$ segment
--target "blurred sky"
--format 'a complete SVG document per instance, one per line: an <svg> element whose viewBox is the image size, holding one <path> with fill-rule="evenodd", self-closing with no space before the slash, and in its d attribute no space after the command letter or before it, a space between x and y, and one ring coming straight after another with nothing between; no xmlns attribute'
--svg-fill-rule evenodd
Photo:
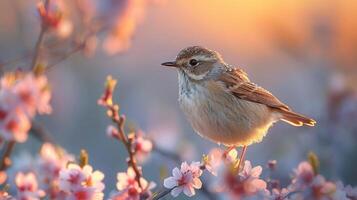
<svg viewBox="0 0 357 200"><path fill-rule="evenodd" d="M105 111L95 104L102 92L105 78L109 73L119 79L115 99L120 103L122 111L136 125L152 136L158 135L162 136L160 143L176 144L176 150L191 159L197 159L215 145L202 139L195 134L179 110L177 99L178 95L177 76L176 71L159 66L163 62L173 60L180 49L192 45L201 45L219 51L228 63L242 68L247 71L253 81L269 90L296 111L317 119L318 123L316 128L297 128L281 123L276 124L262 143L251 146L248 150L248 158L255 164L263 164L271 158L279 161L282 174L290 174L292 168L303 159L310 150L316 151L322 159L326 173L333 178L342 178L346 183L357 184L357 175L347 175L354 172L351 167L340 164L349 160L348 156L356 152L356 129L332 129L333 125L327 120L330 90L336 79L350 90L356 90L357 22L354 16L357 9L357 2L352 0L279 0L265 1L253 0L249 1L237 0L198 0L192 1L169 0L156 4L137 4L145 16L137 26L130 48L126 52L109 56L98 47L95 55L89 58L79 54L74 56L52 69L49 74L53 89L53 115L40 117L57 142L73 153L78 153L80 149L85 148L90 152L92 165L106 173L107 191L114 189L115 173L124 170L125 153L121 145L105 136L105 129L110 122L105 116ZM0 61L15 57L27 50L32 48L39 29L33 1L15 0L0 1ZM158 176L158 164L154 161L158 159L154 156L145 166L144 175L157 180ZM32 140L29 144L19 145L18 150L37 143ZM342 144L346 144L344 150L335 150ZM351 158L355 165L357 160Z"/></svg>

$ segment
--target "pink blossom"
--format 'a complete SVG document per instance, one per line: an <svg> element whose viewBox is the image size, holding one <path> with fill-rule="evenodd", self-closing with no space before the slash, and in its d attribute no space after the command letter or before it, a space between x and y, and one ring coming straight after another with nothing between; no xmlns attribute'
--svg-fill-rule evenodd
<svg viewBox="0 0 357 200"><path fill-rule="evenodd" d="M92 166L86 165L82 168L75 164L69 164L66 169L61 169L59 178L60 180L59 186L60 190L66 193L69 199L93 200L98 200L103 199L103 195L102 191L104 190L104 185L102 182L104 175L101 171L93 171Z"/></svg>
<svg viewBox="0 0 357 200"><path fill-rule="evenodd" d="M275 160L269 160L267 164L268 169L272 170L272 171L276 170L277 161Z"/></svg>
<svg viewBox="0 0 357 200"><path fill-rule="evenodd" d="M113 102L113 93L117 83L117 80L112 78L112 76L108 75L110 76L107 76L105 84L105 88L104 92L101 97L97 100L98 105L105 106L112 106Z"/></svg>
<svg viewBox="0 0 357 200"><path fill-rule="evenodd" d="M152 143L149 139L145 139L142 132L141 131L136 134L136 137L133 144L134 144L134 148L136 152L138 152L146 154L150 152L151 152L152 148L153 148L153 144Z"/></svg>
<svg viewBox="0 0 357 200"><path fill-rule="evenodd" d="M6 172L4 171L0 171L0 185L1 185L5 183L8 177Z"/></svg>
<svg viewBox="0 0 357 200"><path fill-rule="evenodd" d="M59 176L60 170L65 169L68 162L73 161L74 157L70 155L60 148L53 145L49 143L46 143L42 145L39 155L37 159L37 166L38 176L41 184L46 191L46 192L51 199L58 199L65 195L60 191L59 186Z"/></svg>
<svg viewBox="0 0 357 200"><path fill-rule="evenodd" d="M6 114L7 115L5 119L4 120L0 122L0 134L6 141L13 140L17 141L18 142L25 142L28 136L28 132L31 128L31 124L28 117L27 116L21 109L15 108L16 109Z"/></svg>
<svg viewBox="0 0 357 200"><path fill-rule="evenodd" d="M30 172L31 173L24 174L20 172L16 175L15 182L18 192L17 195L17 199L22 200L38 200L46 194L41 190L38 187L37 179L36 178L35 174Z"/></svg>
<svg viewBox="0 0 357 200"><path fill-rule="evenodd" d="M223 152L221 149L215 148L214 149L213 148L205 158L204 156L204 160L205 168L211 173L215 176L217 176L217 172L221 165L222 164L222 160Z"/></svg>
<svg viewBox="0 0 357 200"><path fill-rule="evenodd" d="M153 146L153 144L151 140L147 139L144 137L144 133L142 131L138 131L133 139L133 143L132 148L133 146L133 150L136 154L137 158L138 161L143 162L144 162L152 150Z"/></svg>
<svg viewBox="0 0 357 200"><path fill-rule="evenodd" d="M110 124L107 128L106 132L107 136L115 138L119 137L119 133L117 128L115 126L111 125Z"/></svg>
<svg viewBox="0 0 357 200"><path fill-rule="evenodd" d="M0 200L16 200L16 199L12 197L12 196L7 193L9 192L4 191L0 191Z"/></svg>
<svg viewBox="0 0 357 200"><path fill-rule="evenodd" d="M255 195L259 193L261 193L265 194L267 185L265 181L261 179L260 180L260 175L262 172L262 168L261 166L257 166L253 168L252 167L250 161L246 160L243 169L238 174L234 171L228 170L227 171L224 177L224 185L227 189L229 193L233 198L238 199Z"/></svg>
<svg viewBox="0 0 357 200"><path fill-rule="evenodd" d="M335 196L337 189L336 184L332 182L326 181L324 177L320 175L317 175L310 184L305 186L303 190L299 191L292 196L293 199L303 200L304 199L319 199L340 200L347 200L346 195L344 195L344 198L334 198L337 196Z"/></svg>
<svg viewBox="0 0 357 200"><path fill-rule="evenodd" d="M148 4L153 3L158 3L158 0L131 0L125 2L125 7L121 10L120 14L117 15L114 20L114 24L110 33L104 41L103 47L106 52L111 55L125 51L131 46L131 40L135 32L137 25L142 21L146 11Z"/></svg>
<svg viewBox="0 0 357 200"><path fill-rule="evenodd" d="M290 193L289 189L285 188L279 189L274 188L272 191L271 198L271 200L289 200L288 194Z"/></svg>
<svg viewBox="0 0 357 200"><path fill-rule="evenodd" d="M312 166L307 162L305 161L300 163L294 173L295 173L294 177L292 181L292 185L295 190L301 190L306 189L304 188L308 186L313 182L315 175Z"/></svg>
<svg viewBox="0 0 357 200"><path fill-rule="evenodd" d="M236 149L233 149L228 152L224 152L224 151L218 148L213 148L205 158L204 156L204 161L205 167L209 172L215 176L217 176L218 170L223 168L223 166L224 164L229 165L233 164L237 161L237 157L238 153L237 153Z"/></svg>
<svg viewBox="0 0 357 200"><path fill-rule="evenodd" d="M136 179L136 175L133 169L134 168L129 167L126 173L122 172L117 174L117 181L118 179L117 185L116 185L119 192L112 195L110 199L115 200L120 200L118 199L127 200L140 200L142 196L147 195L147 196L151 196L151 194L150 190L154 188L155 184L152 182L148 183L145 179L141 177L140 179L140 183L141 187L139 185Z"/></svg>
<svg viewBox="0 0 357 200"><path fill-rule="evenodd" d="M51 113L52 109L49 103L51 96L50 92L48 88L48 82L46 77L42 75L40 76L36 76L31 73L24 75L24 78L19 81L14 86L13 91L18 95L20 102L20 106L22 106L24 110L30 117L34 116L36 110L40 114L47 114Z"/></svg>
<svg viewBox="0 0 357 200"><path fill-rule="evenodd" d="M73 25L72 21L70 21L68 10L69 10L68 6L61 0L57 0L52 2L51 3L47 9L43 2L40 2L37 7L38 7L38 11L41 18L43 24L47 26L51 30L55 32L58 37L62 38L66 38L72 34L73 30Z"/></svg>
<svg viewBox="0 0 357 200"><path fill-rule="evenodd" d="M0 135L5 141L14 140L17 142L24 142L27 138L28 132L31 126L30 122L37 112L41 114L45 113L47 114L51 112L51 108L49 104L51 94L48 88L47 78L43 75L35 75L31 73L26 74L22 73L10 73L3 76L0 81Z"/></svg>
<svg viewBox="0 0 357 200"><path fill-rule="evenodd" d="M174 168L172 172L173 176L169 177L164 180L164 186L169 189L172 189L171 194L172 196L177 197L182 191L186 195L190 197L195 195L195 189L199 189L202 187L202 183L200 179L198 178L202 175L202 171L200 168L200 163L198 162L193 162L189 165L185 162L184 161L181 165L181 169L175 168Z"/></svg>
<svg viewBox="0 0 357 200"><path fill-rule="evenodd" d="M353 187L349 185L345 187L346 196L350 199L353 200L357 200L357 187Z"/></svg>
<svg viewBox="0 0 357 200"><path fill-rule="evenodd" d="M341 200L347 200L346 194L343 190L343 186L339 186L338 184L328 181L321 175L315 175L312 166L307 162L302 162L295 171L295 175L292 181L290 188L297 193L291 196L294 199L318 199Z"/></svg>

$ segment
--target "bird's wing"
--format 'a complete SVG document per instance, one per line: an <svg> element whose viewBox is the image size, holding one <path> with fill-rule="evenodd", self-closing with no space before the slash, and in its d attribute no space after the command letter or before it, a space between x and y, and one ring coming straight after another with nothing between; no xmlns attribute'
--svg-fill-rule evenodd
<svg viewBox="0 0 357 200"><path fill-rule="evenodd" d="M266 105L272 108L277 108L275 109L290 111L290 108L284 104L268 91L263 88L258 86L250 81L246 74L243 70L236 68L227 68L227 70L220 76L218 80L224 84L228 91L238 98L245 100L262 104Z"/></svg>

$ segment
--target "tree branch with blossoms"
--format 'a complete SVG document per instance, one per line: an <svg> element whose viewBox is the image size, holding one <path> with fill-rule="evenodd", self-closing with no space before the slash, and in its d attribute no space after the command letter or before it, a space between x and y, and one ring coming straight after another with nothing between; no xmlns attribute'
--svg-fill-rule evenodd
<svg viewBox="0 0 357 200"><path fill-rule="evenodd" d="M124 130L125 122L126 119L124 115L119 115L119 105L114 103L113 102L113 94L117 81L110 76L108 76L105 85L105 91L102 97L98 100L98 104L104 106L107 110L107 115L117 127L112 130L112 137L123 143L129 156L127 161L129 166L133 168L136 176L136 180L140 188L143 189L140 181L141 177L141 170L138 166L135 157L135 153L133 150L133 142L132 135L127 135Z"/></svg>

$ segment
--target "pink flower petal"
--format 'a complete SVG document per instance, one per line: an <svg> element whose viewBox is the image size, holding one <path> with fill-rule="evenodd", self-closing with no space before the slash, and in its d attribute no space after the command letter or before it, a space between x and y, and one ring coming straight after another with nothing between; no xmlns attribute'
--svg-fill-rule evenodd
<svg viewBox="0 0 357 200"><path fill-rule="evenodd" d="M178 187L174 188L171 192L171 194L173 197L177 197L183 190L183 187Z"/></svg>
<svg viewBox="0 0 357 200"><path fill-rule="evenodd" d="M188 196L189 197L191 197L195 195L195 191L193 187L191 186L186 185L183 190L184 194Z"/></svg>
<svg viewBox="0 0 357 200"><path fill-rule="evenodd" d="M168 188L169 189L170 189L178 185L177 180L173 177L169 177L165 179L164 182L164 187Z"/></svg>

